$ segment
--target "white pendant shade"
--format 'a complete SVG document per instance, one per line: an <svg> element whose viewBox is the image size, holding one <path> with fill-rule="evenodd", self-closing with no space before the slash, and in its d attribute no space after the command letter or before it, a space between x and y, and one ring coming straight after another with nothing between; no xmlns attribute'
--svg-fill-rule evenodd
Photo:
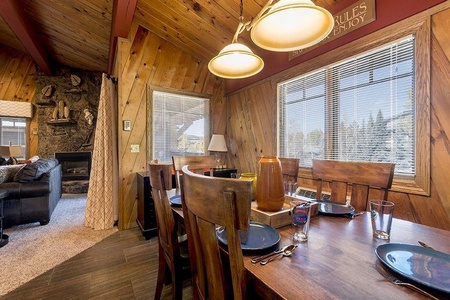
<svg viewBox="0 0 450 300"><path fill-rule="evenodd" d="M239 43L232 43L221 50L219 54L210 61L208 65L209 71L219 77L235 79L248 77L256 74L261 71L264 66L263 60L252 52L247 46Z"/></svg>
<svg viewBox="0 0 450 300"><path fill-rule="evenodd" d="M255 22L251 31L251 38L256 45L264 49L280 52L292 51L306 48L319 42L325 38L331 31L334 25L334 19L330 12L323 8L314 4L309 0L279 0L268 12Z"/></svg>

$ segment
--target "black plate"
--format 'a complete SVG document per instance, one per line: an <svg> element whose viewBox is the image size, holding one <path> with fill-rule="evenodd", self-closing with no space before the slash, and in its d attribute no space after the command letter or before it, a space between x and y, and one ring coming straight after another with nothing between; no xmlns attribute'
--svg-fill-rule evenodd
<svg viewBox="0 0 450 300"><path fill-rule="evenodd" d="M350 205L348 206L344 204L338 202L324 201L318 201L318 209L319 213L324 215L343 216L352 216L355 212L355 211L354 207Z"/></svg>
<svg viewBox="0 0 450 300"><path fill-rule="evenodd" d="M379 245L374 251L381 262L393 271L410 280L431 288L437 289L446 293L450 293L450 254L419 246L406 244L394 243Z"/></svg>
<svg viewBox="0 0 450 300"><path fill-rule="evenodd" d="M280 235L276 229L268 225L262 223L254 222L250 222L250 226L248 231L247 240L245 244L241 243L242 250L255 251L264 250L272 247L278 244L280 240ZM217 236L219 241L227 246L226 230L221 226L217 231Z"/></svg>
<svg viewBox="0 0 450 300"><path fill-rule="evenodd" d="M182 205L181 200L181 195L176 195L169 198L169 200L170 204L173 206L180 206Z"/></svg>

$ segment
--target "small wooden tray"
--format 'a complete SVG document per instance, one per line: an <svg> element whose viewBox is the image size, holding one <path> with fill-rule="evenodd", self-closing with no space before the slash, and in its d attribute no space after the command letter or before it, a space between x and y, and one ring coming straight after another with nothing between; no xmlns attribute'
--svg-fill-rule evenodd
<svg viewBox="0 0 450 300"><path fill-rule="evenodd" d="M289 213L290 209L290 205L289 202L295 200L306 201L311 200L302 196L293 197L285 195L285 202L281 210L277 212L269 212L263 211L257 208L257 204L254 200L251 204L251 213L250 218L252 221L259 222L263 223L275 228L279 228L291 224L291 218ZM318 207L317 203L313 202L311 204L311 217L318 216Z"/></svg>

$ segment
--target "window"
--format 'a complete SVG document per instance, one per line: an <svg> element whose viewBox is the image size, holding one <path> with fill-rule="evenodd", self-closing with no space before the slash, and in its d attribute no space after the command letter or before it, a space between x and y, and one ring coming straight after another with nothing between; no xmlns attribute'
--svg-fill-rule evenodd
<svg viewBox="0 0 450 300"><path fill-rule="evenodd" d="M22 153L26 153L26 119L22 118L0 117L0 145L4 146L13 145L18 145L22 146Z"/></svg>
<svg viewBox="0 0 450 300"><path fill-rule="evenodd" d="M204 155L206 152L206 146L209 140L209 99L195 96L177 94L165 92L150 90L151 99L149 107L152 111L148 113L152 119L149 123L152 124L150 143L151 155L152 159L156 159L160 162L172 162L172 156L177 155L185 156L190 155Z"/></svg>
<svg viewBox="0 0 450 300"><path fill-rule="evenodd" d="M414 35L376 49L301 76L278 85L279 117L279 155L286 157L297 157L301 159L301 167L311 167L313 159L332 159L348 161L396 162L395 174L416 177L417 166L416 151L417 136L416 93L416 52Z"/></svg>

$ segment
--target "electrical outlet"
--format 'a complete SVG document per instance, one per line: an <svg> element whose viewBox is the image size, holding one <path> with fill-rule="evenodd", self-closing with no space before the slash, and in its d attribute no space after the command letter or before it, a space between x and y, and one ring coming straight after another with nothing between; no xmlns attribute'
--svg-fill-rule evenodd
<svg viewBox="0 0 450 300"><path fill-rule="evenodd" d="M131 153L138 153L139 151L139 144L132 144L131 147Z"/></svg>

